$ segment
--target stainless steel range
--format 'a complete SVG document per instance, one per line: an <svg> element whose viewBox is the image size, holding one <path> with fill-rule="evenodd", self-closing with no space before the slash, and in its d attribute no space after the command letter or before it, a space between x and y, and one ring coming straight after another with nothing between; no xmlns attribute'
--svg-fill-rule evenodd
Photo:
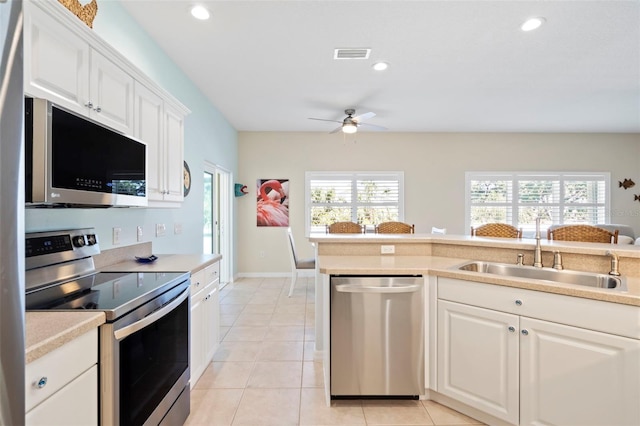
<svg viewBox="0 0 640 426"><path fill-rule="evenodd" d="M99 337L100 365L100 416L102 425L182 425L189 413L189 378L190 281L188 273L163 272L159 273L102 273L95 270L93 256L100 253L97 237L93 228L48 232L35 232L26 234L26 310L63 310L90 309L104 311L107 321L100 329Z"/></svg>

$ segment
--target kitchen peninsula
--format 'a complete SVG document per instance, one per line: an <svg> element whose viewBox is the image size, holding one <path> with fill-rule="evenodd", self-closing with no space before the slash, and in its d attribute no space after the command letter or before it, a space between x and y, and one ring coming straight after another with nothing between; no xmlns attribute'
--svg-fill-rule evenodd
<svg viewBox="0 0 640 426"><path fill-rule="evenodd" d="M626 282L626 290L608 289L460 270L458 266L473 261L496 262L515 265L519 254L524 254L524 265L532 265L535 240L490 238L449 235L382 235L312 234L309 239L316 247L316 355L323 358L325 370L325 391L328 402L330 398L330 355L329 344L331 275L420 275L424 277L425 311L425 396L490 424L529 424L544 420L557 424L640 424L640 410L636 403L640 395L640 246L546 241L541 242L543 265L548 268L553 264L554 252L560 251L565 269L606 275L612 269L611 257L606 254L609 249L618 256L621 274Z"/></svg>

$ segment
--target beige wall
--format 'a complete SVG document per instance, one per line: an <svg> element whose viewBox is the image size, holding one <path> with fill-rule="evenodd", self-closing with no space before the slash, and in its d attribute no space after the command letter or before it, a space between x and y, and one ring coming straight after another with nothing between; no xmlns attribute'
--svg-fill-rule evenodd
<svg viewBox="0 0 640 426"><path fill-rule="evenodd" d="M633 193L640 194L640 134L522 134L452 133L437 134L417 133L362 132L346 138L342 134L257 132L239 132L239 173L236 181L248 185L249 194L239 199L237 204L238 254L238 274L280 274L290 271L284 228L257 228L255 219L256 199L255 180L263 178L290 179L290 222L301 256L311 256L313 251L304 234L305 171L405 171L405 221L416 225L416 233L429 233L432 226L446 227L449 233L465 234L465 171L605 171L611 173L612 199L611 223L630 224L640 236L640 203L633 200ZM627 191L618 187L618 180L632 178L639 184Z"/></svg>

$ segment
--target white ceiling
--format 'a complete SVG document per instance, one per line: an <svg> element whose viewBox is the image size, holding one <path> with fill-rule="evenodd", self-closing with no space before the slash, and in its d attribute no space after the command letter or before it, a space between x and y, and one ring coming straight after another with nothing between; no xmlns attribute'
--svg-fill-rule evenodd
<svg viewBox="0 0 640 426"><path fill-rule="evenodd" d="M394 132L640 132L640 0L498 1L361 0L337 1L290 0L286 1L199 1L211 10L212 18L205 22L192 19L187 9L195 2L183 0L122 1L126 9L184 71L238 131L332 131L338 124L307 119L311 117L343 120L345 108L356 108L356 115L370 111L378 114L367 122L385 127ZM369 60L333 60L334 48L372 48ZM531 33L520 32L519 25L530 16L545 16L546 24ZM370 67L376 59L390 62L389 70L377 73Z"/></svg>

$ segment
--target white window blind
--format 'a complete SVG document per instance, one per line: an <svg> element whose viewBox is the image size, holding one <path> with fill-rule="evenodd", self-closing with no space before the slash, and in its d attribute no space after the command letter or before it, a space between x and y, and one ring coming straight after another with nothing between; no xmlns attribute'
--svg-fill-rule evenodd
<svg viewBox="0 0 640 426"><path fill-rule="evenodd" d="M370 225L371 230L375 224L387 221L400 221L404 219L403 202L403 172L306 172L306 205L307 221L306 226L308 232L324 232L326 225L339 221L351 221L364 225Z"/></svg>
<svg viewBox="0 0 640 426"><path fill-rule="evenodd" d="M609 173L588 172L580 173L554 172L527 173L515 172L496 173L478 172L466 172L466 184L467 228L490 222L499 222L511 224L529 233L533 232L536 216L540 214L545 228L553 224L587 224L608 223L610 177Z"/></svg>

